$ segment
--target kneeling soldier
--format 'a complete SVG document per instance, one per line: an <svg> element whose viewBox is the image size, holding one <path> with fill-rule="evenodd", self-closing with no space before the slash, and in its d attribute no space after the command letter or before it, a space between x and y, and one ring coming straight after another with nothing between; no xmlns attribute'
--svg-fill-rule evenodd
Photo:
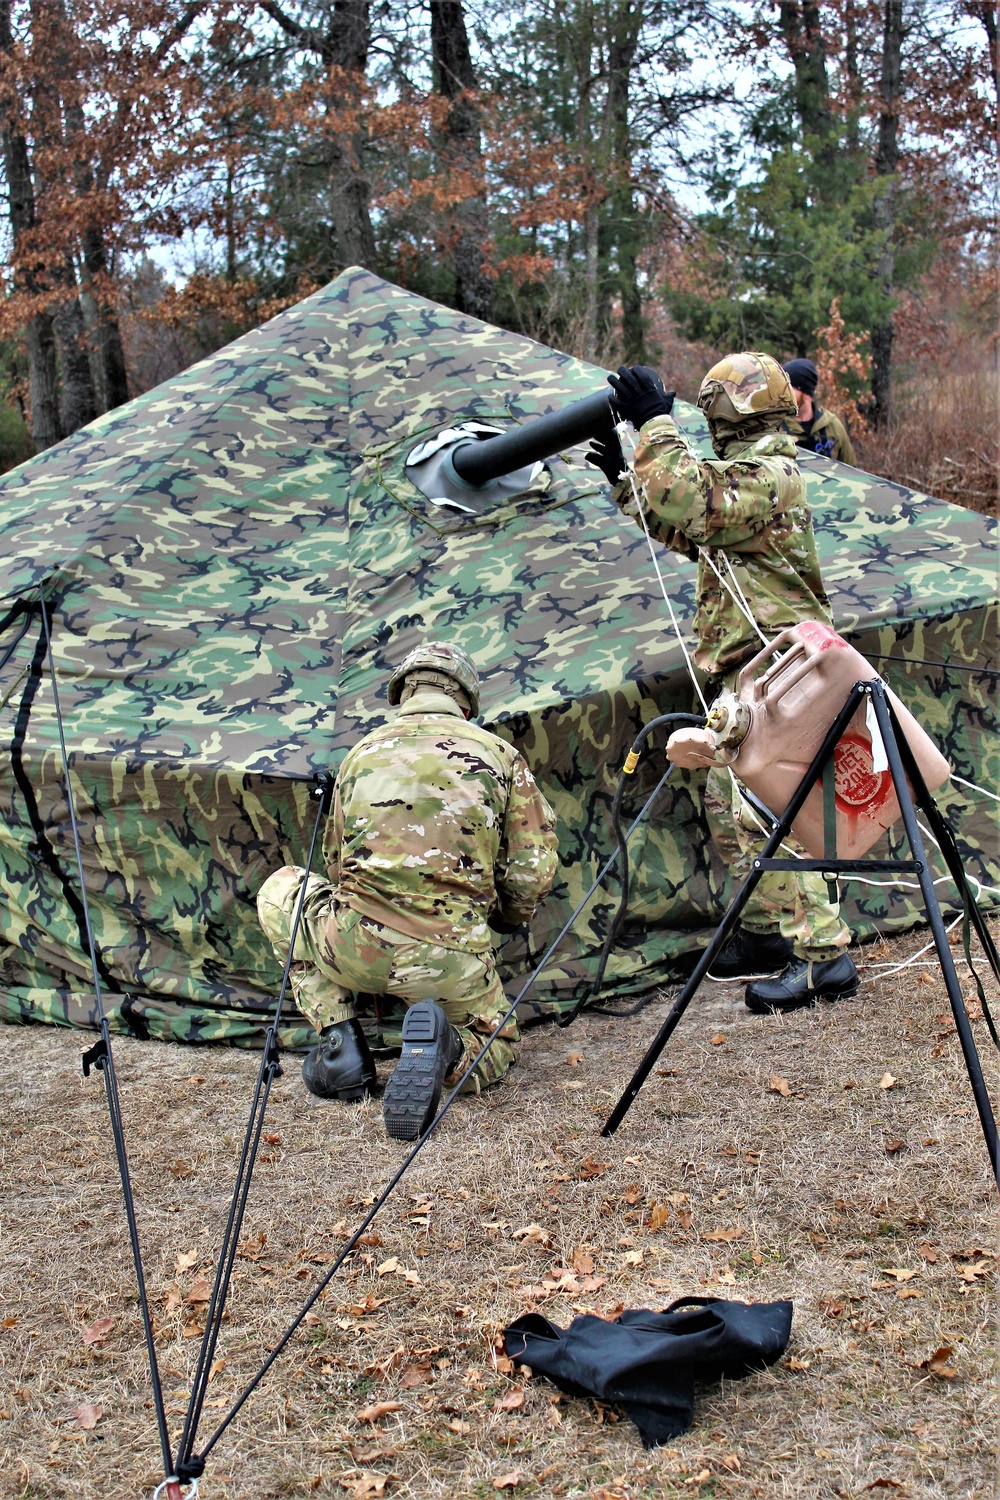
<svg viewBox="0 0 1000 1500"><path fill-rule="evenodd" d="M458 1080L508 1006L494 962L490 931L509 932L527 921L551 887L557 864L554 815L518 750L469 720L479 712L479 679L470 657L458 646L429 643L413 650L389 678L387 700L399 708L394 720L366 735L345 757L337 777L327 841L330 880L309 875L290 976L297 1003L322 1036L302 1067L307 1088L321 1097L356 1101L372 1091L375 1065L356 1013L356 995L386 994L406 1001L402 1055L384 1091L386 1131L396 1139L417 1140L436 1113L444 1083ZM287 866L267 879L258 894L259 919L279 958L284 961L304 870ZM470 1077L475 1093L504 1076L513 1061L518 1032L513 1016Z"/></svg>

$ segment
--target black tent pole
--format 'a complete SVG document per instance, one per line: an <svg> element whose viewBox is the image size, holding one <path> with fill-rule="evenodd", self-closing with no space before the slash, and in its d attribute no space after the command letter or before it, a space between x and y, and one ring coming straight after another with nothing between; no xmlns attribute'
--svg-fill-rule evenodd
<svg viewBox="0 0 1000 1500"><path fill-rule="evenodd" d="M883 742L911 852L917 864L917 875L954 1018L994 1175L1000 1185L1000 1160L996 1124L936 893L932 873L927 864L920 831L897 740L906 741L887 698L884 685L877 679L870 684L871 699ZM931 798L912 756L911 766L921 800Z"/></svg>
<svg viewBox="0 0 1000 1500"><path fill-rule="evenodd" d="M601 1136L610 1136L616 1131L727 938L764 872L763 860L769 860L789 833L791 825L827 762L865 694L866 684L858 683L851 691L845 704L780 818L711 941L675 1000L668 1015L602 1129Z"/></svg>

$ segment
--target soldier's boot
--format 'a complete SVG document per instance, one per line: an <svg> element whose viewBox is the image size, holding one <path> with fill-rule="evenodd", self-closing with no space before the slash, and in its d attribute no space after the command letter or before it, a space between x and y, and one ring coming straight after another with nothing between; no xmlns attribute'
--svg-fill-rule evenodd
<svg viewBox="0 0 1000 1500"><path fill-rule="evenodd" d="M793 944L777 931L759 933L739 926L712 963L708 976L717 979L749 979L764 975L779 974L794 958Z"/></svg>
<svg viewBox="0 0 1000 1500"><path fill-rule="evenodd" d="M828 961L810 961L796 958L778 978L757 980L747 986L745 993L745 1005L757 1014L789 1011L814 1005L818 999L830 1002L851 996L858 990L860 982L857 970L849 953L842 951Z"/></svg>
<svg viewBox="0 0 1000 1500"><path fill-rule="evenodd" d="M402 1025L402 1054L384 1090L383 1113L388 1136L398 1140L415 1141L421 1137L437 1112L445 1077L451 1072L464 1052L461 1036L450 1024L440 1006L433 999L416 1003L408 1009Z"/></svg>
<svg viewBox="0 0 1000 1500"><path fill-rule="evenodd" d="M360 1022L353 1018L328 1026L322 1031L320 1043L309 1052L302 1065L302 1077L307 1088L318 1097L354 1103L371 1095L376 1079L376 1067Z"/></svg>

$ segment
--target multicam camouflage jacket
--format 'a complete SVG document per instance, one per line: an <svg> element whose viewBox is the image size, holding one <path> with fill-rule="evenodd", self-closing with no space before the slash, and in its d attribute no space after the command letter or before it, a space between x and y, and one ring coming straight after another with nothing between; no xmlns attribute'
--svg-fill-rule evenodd
<svg viewBox="0 0 1000 1500"><path fill-rule="evenodd" d="M331 879L337 883L339 897L356 910L414 938L470 951L486 951L491 943L487 919L493 913L512 925L527 920L551 887L557 865L555 817L519 752L490 732L465 720L456 702L441 692L419 691L398 710L394 721L369 733L348 752L338 774L325 849Z"/></svg>
<svg viewBox="0 0 1000 1500"><path fill-rule="evenodd" d="M742 444L730 443L725 460L702 460L681 436L671 416L657 416L642 426L633 463L645 497L647 523L653 537L688 557L698 557L695 663L711 676L723 675L757 652L761 641L734 596L740 592L762 631L769 636L806 618L832 624L829 602L821 576L811 518L792 438L779 432ZM625 514L636 515L635 501L627 481L615 488L614 499Z"/></svg>
<svg viewBox="0 0 1000 1500"><path fill-rule="evenodd" d="M795 438L797 446L856 467L856 458L850 438L844 425L835 413L820 407L814 403L814 417L807 433L804 424L793 418L787 420L782 428Z"/></svg>

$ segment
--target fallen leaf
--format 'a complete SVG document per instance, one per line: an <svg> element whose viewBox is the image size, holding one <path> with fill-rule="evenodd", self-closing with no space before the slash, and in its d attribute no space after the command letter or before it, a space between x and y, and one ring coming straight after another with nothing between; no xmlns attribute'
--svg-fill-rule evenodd
<svg viewBox="0 0 1000 1500"><path fill-rule="evenodd" d="M775 1074L771 1074L769 1082L769 1089L780 1094L783 1097L790 1097L790 1086L786 1080Z"/></svg>
<svg viewBox="0 0 1000 1500"><path fill-rule="evenodd" d="M977 1278L988 1276L992 1268L986 1260L958 1267L956 1271L962 1280L970 1284L974 1284Z"/></svg>
<svg viewBox="0 0 1000 1500"><path fill-rule="evenodd" d="M211 1298L211 1289L206 1278L201 1278L194 1282L185 1295L184 1300L189 1305L195 1305L209 1302Z"/></svg>
<svg viewBox="0 0 1000 1500"><path fill-rule="evenodd" d="M84 1403L73 1410L73 1424L82 1430L89 1431L95 1429L102 1415L102 1409L90 1403Z"/></svg>
<svg viewBox="0 0 1000 1500"><path fill-rule="evenodd" d="M18 1315L14 1315L3 1318L0 1322L0 1327L9 1328L16 1326L18 1319Z"/></svg>
<svg viewBox="0 0 1000 1500"><path fill-rule="evenodd" d="M580 1165L576 1175L579 1180L591 1180L604 1174L610 1168L610 1163L598 1163L589 1155Z"/></svg>
<svg viewBox="0 0 1000 1500"><path fill-rule="evenodd" d="M958 1373L957 1368L949 1365L948 1361L955 1352L953 1346L942 1346L920 1363L917 1368L926 1370L931 1374L941 1378L951 1379L956 1377Z"/></svg>
<svg viewBox="0 0 1000 1500"><path fill-rule="evenodd" d="M740 1225L727 1228L721 1228L707 1233L702 1237L707 1241L723 1242L732 1243L743 1235L744 1230Z"/></svg>
<svg viewBox="0 0 1000 1500"><path fill-rule="evenodd" d="M511 1489L515 1489L519 1487L521 1482L521 1471L518 1470L499 1477L493 1480L493 1486L496 1490Z"/></svg>
<svg viewBox="0 0 1000 1500"><path fill-rule="evenodd" d="M554 1241L551 1233L535 1222L511 1232L510 1238L514 1240L521 1240L538 1244L545 1248L552 1248Z"/></svg>
<svg viewBox="0 0 1000 1500"><path fill-rule="evenodd" d="M97 1320L87 1328L83 1330L83 1341L86 1346L98 1345L104 1342L115 1326L115 1320L111 1318L103 1318Z"/></svg>
<svg viewBox="0 0 1000 1500"><path fill-rule="evenodd" d="M381 1277L386 1275L395 1273L399 1268L399 1262L398 1257L392 1257L377 1267L377 1275Z"/></svg>
<svg viewBox="0 0 1000 1500"><path fill-rule="evenodd" d="M645 1252L642 1248L626 1252L622 1258L622 1263L623 1267L639 1267L643 1265Z"/></svg>
<svg viewBox="0 0 1000 1500"><path fill-rule="evenodd" d="M685 1485L701 1484L707 1481L711 1476L711 1470L704 1469L695 1474L688 1476L684 1481Z"/></svg>
<svg viewBox="0 0 1000 1500"><path fill-rule="evenodd" d="M187 1080L190 1085L199 1085L205 1082L204 1076L200 1075L191 1075Z"/></svg>
<svg viewBox="0 0 1000 1500"><path fill-rule="evenodd" d="M186 1252L178 1252L175 1258L175 1273L180 1275L189 1270L197 1263L198 1257L198 1251L193 1249Z"/></svg>
<svg viewBox="0 0 1000 1500"><path fill-rule="evenodd" d="M884 1148L887 1154L895 1154L901 1151L904 1147L905 1143L903 1139L891 1137L883 1140Z"/></svg>
<svg viewBox="0 0 1000 1500"><path fill-rule="evenodd" d="M734 1453L722 1456L720 1461L724 1467L728 1470L737 1472L741 1470L741 1463L737 1454Z"/></svg>
<svg viewBox="0 0 1000 1500"><path fill-rule="evenodd" d="M669 1219L669 1208L654 1201L650 1206L649 1215L649 1227L652 1233L658 1232Z"/></svg>
<svg viewBox="0 0 1000 1500"><path fill-rule="evenodd" d="M579 1247L573 1254L570 1263L574 1271L582 1275L591 1275L595 1269L595 1263L590 1253Z"/></svg>
<svg viewBox="0 0 1000 1500"><path fill-rule="evenodd" d="M566 1059L566 1063L571 1067L575 1068L585 1060L583 1052L571 1052Z"/></svg>
<svg viewBox="0 0 1000 1500"><path fill-rule="evenodd" d="M878 1478L864 1488L865 1492L878 1489L894 1489L899 1490L903 1489L902 1483L893 1479L887 1478Z"/></svg>
<svg viewBox="0 0 1000 1500"><path fill-rule="evenodd" d="M725 1034L719 1033L711 1038L711 1045L718 1046L723 1045L726 1039Z"/></svg>
<svg viewBox="0 0 1000 1500"><path fill-rule="evenodd" d="M887 1071L882 1075L878 1086L883 1090L888 1090L894 1087L897 1081L896 1078Z"/></svg>
<svg viewBox="0 0 1000 1500"><path fill-rule="evenodd" d="M338 1482L348 1493L352 1500L377 1500L387 1494L387 1485L391 1476L379 1474L375 1472L361 1471L338 1476Z"/></svg>
<svg viewBox="0 0 1000 1500"><path fill-rule="evenodd" d="M896 1268L880 1268L882 1274L893 1277L898 1282L907 1282L917 1277L920 1273L918 1269Z"/></svg>
<svg viewBox="0 0 1000 1500"><path fill-rule="evenodd" d="M471 1424L460 1419L454 1419L447 1424L449 1430L459 1435L465 1435L471 1431Z"/></svg>
<svg viewBox="0 0 1000 1500"><path fill-rule="evenodd" d="M402 1409L402 1403L391 1401L383 1401L363 1409L357 1413L358 1420L368 1424L377 1422L382 1417Z"/></svg>
<svg viewBox="0 0 1000 1500"><path fill-rule="evenodd" d="M523 1389L517 1388L496 1399L493 1404L493 1411L507 1411L517 1409L524 1405L525 1395Z"/></svg>
<svg viewBox="0 0 1000 1500"><path fill-rule="evenodd" d="M808 1360L803 1361L791 1355L784 1363L785 1367L792 1371L799 1372L803 1372L809 1369L812 1361Z"/></svg>

